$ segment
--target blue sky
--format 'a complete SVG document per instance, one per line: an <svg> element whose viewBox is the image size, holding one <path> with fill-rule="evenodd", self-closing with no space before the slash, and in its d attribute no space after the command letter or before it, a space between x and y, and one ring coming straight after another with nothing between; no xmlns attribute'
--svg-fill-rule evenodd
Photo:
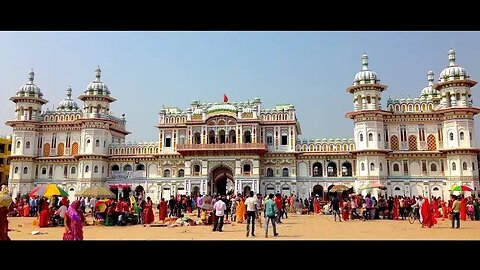
<svg viewBox="0 0 480 270"><path fill-rule="evenodd" d="M157 141L158 113L163 105L186 109L194 98L203 102L221 102L225 92L231 101L245 101L260 97L265 108L282 103L295 104L303 133L301 138L353 138L353 122L343 116L353 109L352 96L345 91L353 81L354 76L361 68L361 56L365 51L369 56L370 68L377 72L383 84L389 85L381 100L384 107L388 98L417 97L427 84L427 72L433 69L436 81L441 70L448 65L448 50L454 47L458 64L465 68L473 80L480 80L480 32L0 32L0 122L4 123L14 117L14 104L8 100L27 79L31 67L36 72L35 82L42 90L50 108L56 107L65 96L68 85L72 87L74 97L78 97L93 79L95 66L100 65L102 72L102 80L109 86L111 93L117 100L110 108L117 116L126 113L127 129L133 133L127 137L127 141ZM0 123L0 135L11 134L11 128ZM476 101L480 94L477 86L473 90L474 106L480 106ZM476 120L477 131L480 120Z"/></svg>

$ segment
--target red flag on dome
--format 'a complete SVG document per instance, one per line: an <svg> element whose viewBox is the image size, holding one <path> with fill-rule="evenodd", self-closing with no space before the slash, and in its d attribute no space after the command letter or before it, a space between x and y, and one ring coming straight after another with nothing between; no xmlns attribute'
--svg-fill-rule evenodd
<svg viewBox="0 0 480 270"><path fill-rule="evenodd" d="M224 92L224 99L223 97L224 101L224 102L228 102L228 98L226 94Z"/></svg>

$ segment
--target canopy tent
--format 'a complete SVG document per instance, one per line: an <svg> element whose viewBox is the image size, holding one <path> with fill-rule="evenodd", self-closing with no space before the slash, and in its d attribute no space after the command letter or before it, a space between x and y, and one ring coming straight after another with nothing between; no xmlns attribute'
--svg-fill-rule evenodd
<svg viewBox="0 0 480 270"><path fill-rule="evenodd" d="M38 197L36 196L50 198L53 196L67 197L69 196L67 192L57 185L55 184L50 184L46 185L38 186L28 194L32 197Z"/></svg>
<svg viewBox="0 0 480 270"><path fill-rule="evenodd" d="M92 187L89 187L77 193L76 196L81 197L90 197L109 198L116 198L116 196L112 191L105 187L101 186L96 186Z"/></svg>

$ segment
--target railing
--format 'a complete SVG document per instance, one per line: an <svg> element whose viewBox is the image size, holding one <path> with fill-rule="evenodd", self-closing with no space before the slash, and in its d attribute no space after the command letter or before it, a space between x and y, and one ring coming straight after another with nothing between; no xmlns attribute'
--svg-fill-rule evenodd
<svg viewBox="0 0 480 270"><path fill-rule="evenodd" d="M390 147L389 146L389 142L385 142L385 149L389 149Z"/></svg>
<svg viewBox="0 0 480 270"><path fill-rule="evenodd" d="M131 178L146 178L146 171L144 170L139 170L137 171L111 171L110 174L110 178L120 179Z"/></svg>
<svg viewBox="0 0 480 270"><path fill-rule="evenodd" d="M234 150L255 149L261 149L266 150L266 144L262 143L226 143L224 144L178 144L177 147L177 151L188 150Z"/></svg>
<svg viewBox="0 0 480 270"><path fill-rule="evenodd" d="M404 141L406 142L401 142L400 149L401 150L408 150L409 148L408 146L408 142Z"/></svg>
<svg viewBox="0 0 480 270"><path fill-rule="evenodd" d="M51 157L56 156L57 156L57 149L55 148L51 148L50 151L50 156L53 156Z"/></svg>
<svg viewBox="0 0 480 270"><path fill-rule="evenodd" d="M443 147L443 141L439 141L438 143L439 149L442 149Z"/></svg>
<svg viewBox="0 0 480 270"><path fill-rule="evenodd" d="M109 114L101 113L83 113L83 117L86 118L97 118L113 120L122 126L126 125L124 120Z"/></svg>

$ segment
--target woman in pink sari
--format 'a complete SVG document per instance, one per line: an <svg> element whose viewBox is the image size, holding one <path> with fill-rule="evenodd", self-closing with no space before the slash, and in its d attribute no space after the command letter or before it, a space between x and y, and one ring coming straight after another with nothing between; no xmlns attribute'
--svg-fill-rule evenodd
<svg viewBox="0 0 480 270"><path fill-rule="evenodd" d="M80 203L77 201L73 201L70 205L65 215L64 221L65 231L63 235L63 240L83 240L83 225L85 221L85 218L83 214L80 209Z"/></svg>

